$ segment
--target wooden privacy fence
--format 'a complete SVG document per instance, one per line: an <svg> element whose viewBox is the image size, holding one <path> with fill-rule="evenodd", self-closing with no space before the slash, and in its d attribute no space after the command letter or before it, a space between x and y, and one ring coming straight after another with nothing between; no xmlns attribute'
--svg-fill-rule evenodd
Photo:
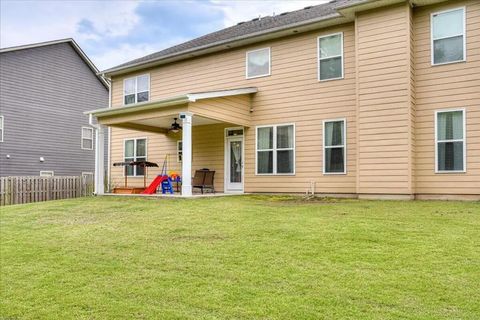
<svg viewBox="0 0 480 320"><path fill-rule="evenodd" d="M85 176L57 176L51 177L29 176L17 176L15 177L0 177L0 206L15 204L20 204L52 200L74 198L78 197L89 196L93 194L93 178Z"/></svg>

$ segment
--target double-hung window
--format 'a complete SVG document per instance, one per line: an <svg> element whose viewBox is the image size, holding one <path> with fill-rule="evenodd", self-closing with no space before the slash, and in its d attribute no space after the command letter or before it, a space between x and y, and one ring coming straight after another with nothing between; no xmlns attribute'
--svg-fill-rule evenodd
<svg viewBox="0 0 480 320"><path fill-rule="evenodd" d="M150 82L150 78L148 74L143 74L145 75L141 75L134 77L128 78L124 80L124 105L132 104L137 103L149 101Z"/></svg>
<svg viewBox="0 0 480 320"><path fill-rule="evenodd" d="M343 32L334 34L318 37L318 58L319 62L318 69L318 78L320 81L325 80L330 80L339 79L343 78Z"/></svg>
<svg viewBox="0 0 480 320"><path fill-rule="evenodd" d="M93 150L93 128L86 127L82 127L81 145L81 149L88 150Z"/></svg>
<svg viewBox="0 0 480 320"><path fill-rule="evenodd" d="M286 125L262 126L256 128L257 144L256 174L294 174L295 170L295 128L293 124L284 124Z"/></svg>
<svg viewBox="0 0 480 320"><path fill-rule="evenodd" d="M449 172L465 172L466 168L466 156L465 125L465 109L453 110L437 111L435 116L436 134L436 173Z"/></svg>
<svg viewBox="0 0 480 320"><path fill-rule="evenodd" d="M146 138L139 138L137 139L131 139L125 140L124 145L124 162L137 161L147 161L147 153ZM145 168L141 166L125 166L125 174L128 176L143 176L145 173Z"/></svg>
<svg viewBox="0 0 480 320"><path fill-rule="evenodd" d="M345 119L339 119L337 120L327 120L323 122L323 137L324 141L323 154L324 154L323 169L324 174L346 174L346 123Z"/></svg>
<svg viewBox="0 0 480 320"><path fill-rule="evenodd" d="M265 76L269 76L271 72L270 66L271 62L270 47L261 49L250 51L246 53L246 79L261 77Z"/></svg>
<svg viewBox="0 0 480 320"><path fill-rule="evenodd" d="M431 39L432 63L433 65L450 63L454 62L465 61L466 59L465 14L465 8L459 8L451 10L431 14Z"/></svg>

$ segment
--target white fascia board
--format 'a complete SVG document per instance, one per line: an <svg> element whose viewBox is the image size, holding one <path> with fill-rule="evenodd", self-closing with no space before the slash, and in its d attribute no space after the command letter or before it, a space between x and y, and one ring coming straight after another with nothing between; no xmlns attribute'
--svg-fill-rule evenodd
<svg viewBox="0 0 480 320"><path fill-rule="evenodd" d="M176 105L182 104L190 102L188 96L184 95L176 97L150 102L146 102L134 104L117 108L105 108L87 111L83 113L87 115L92 115L96 117L101 117L119 115L133 112L144 111Z"/></svg>
<svg viewBox="0 0 480 320"><path fill-rule="evenodd" d="M243 88L227 90L215 91L197 93L193 93L187 94L188 97L191 102L195 102L196 100L223 97L239 95L249 94L258 92L258 89L255 87L246 87L248 88Z"/></svg>

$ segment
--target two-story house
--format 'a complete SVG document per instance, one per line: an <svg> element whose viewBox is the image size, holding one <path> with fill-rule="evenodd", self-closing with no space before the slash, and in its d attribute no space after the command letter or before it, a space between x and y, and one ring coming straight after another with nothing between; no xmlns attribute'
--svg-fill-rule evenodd
<svg viewBox="0 0 480 320"><path fill-rule="evenodd" d="M95 131L82 112L101 106L107 107L109 98L109 83L102 77L97 75L98 70L73 39L62 39L53 41L0 49L0 176L85 176L90 177L94 175L95 165Z"/></svg>
<svg viewBox="0 0 480 320"><path fill-rule="evenodd" d="M253 19L104 71L103 75L112 81L110 107L88 112L106 128L111 128L110 163L128 160L145 160L162 163L165 157L169 158L169 170L177 170L183 177L182 194L188 196L192 194L191 177L195 169L206 168L216 171L215 189L225 192L267 193L304 193L309 189L317 194L369 198L419 199L438 198L480 199L480 2L471 0L452 1L430 0L338 0L278 15ZM110 180L113 186L122 185L125 173L132 184L143 185L144 169L111 167ZM147 180L151 181L161 170L149 170ZM183 126L178 131L174 123Z"/></svg>

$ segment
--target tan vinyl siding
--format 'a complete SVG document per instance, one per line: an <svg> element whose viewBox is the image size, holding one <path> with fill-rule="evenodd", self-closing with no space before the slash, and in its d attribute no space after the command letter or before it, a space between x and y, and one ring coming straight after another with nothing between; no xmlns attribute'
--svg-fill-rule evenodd
<svg viewBox="0 0 480 320"><path fill-rule="evenodd" d="M412 124L413 101L412 97L411 58L409 52L411 37L410 23L411 11L407 3L392 7L363 13L356 18L358 85L358 113L357 117L359 130L358 145L359 149L358 160L359 168L357 192L365 193L412 194L411 172L412 166L412 143L413 139Z"/></svg>
<svg viewBox="0 0 480 320"><path fill-rule="evenodd" d="M248 95L240 95L238 96L234 96L219 98L200 100L189 104L188 110L195 115L217 120L227 123L233 123L238 125L249 126L251 118L250 112L251 106L251 97Z"/></svg>
<svg viewBox="0 0 480 320"><path fill-rule="evenodd" d="M415 40L416 46L414 51L416 75L415 79L417 103L416 124L417 142L415 175L418 194L480 194L480 1L457 1L450 3L416 9L414 14ZM466 134L467 158L466 173L435 173L435 151L434 118L435 110L447 109L466 108ZM430 29L430 13L455 8L462 6L466 7L467 62L438 66L431 66Z"/></svg>
<svg viewBox="0 0 480 320"><path fill-rule="evenodd" d="M151 78L151 101L187 93L243 87L257 87L259 92L252 96L251 128L245 131L245 192L295 192L304 193L310 185L310 181L316 181L316 192L335 193L354 193L356 172L355 161L356 154L355 93L354 26L350 24L273 41L263 44L233 50L223 53L171 64L135 74L149 73ZM261 124L296 123L296 174L292 176L255 176L255 126ZM335 118L347 118L347 175L323 175L322 121ZM317 37L344 31L344 79L331 81L318 82ZM271 47L272 63L272 76L245 80L245 51L267 47ZM227 97L223 103L237 109L236 113L229 114L222 112L221 106L206 100L190 104L189 111L207 116L203 111L216 111L215 117L228 122L241 123L247 119L244 101L239 104L237 100L246 99ZM122 106L123 77L113 78L113 107ZM220 158L214 162L224 161L222 153ZM195 155L195 141L192 149ZM231 120L226 116L235 116ZM193 159L193 166L198 166Z"/></svg>
<svg viewBox="0 0 480 320"><path fill-rule="evenodd" d="M139 120L157 116L173 117L183 110L221 123L193 127L193 169L208 168L217 172L215 182L217 190L223 190L224 160L224 127L245 126L244 192L303 193L315 182L316 192L331 194L394 195L405 199L415 195L455 194L467 196L480 195L480 2L470 1L450 1L437 5L411 8L406 2L356 14L355 22L291 36L152 68L113 78L112 101L113 107L121 107L123 103L123 78L149 73L151 81L150 97L152 101L190 93L250 87L257 87L259 93L202 100L155 112L105 119L106 124ZM459 174L435 174L434 115L436 109L466 108L467 173ZM466 6L467 26L467 62L438 66L430 66L430 13L460 6ZM255 134L257 125L295 124L295 173L290 175L255 175ZM148 159L161 164L166 154L171 154L171 168L180 171L181 164L176 162L176 142L181 139L181 133L176 136L112 128L112 162L121 161L123 153L123 138L134 136L148 136ZM347 159L346 174L330 175L323 174L323 135L322 121L332 119L346 119L346 142ZM317 37L343 32L344 46L344 80L318 81ZM266 47L271 47L271 76L251 79L245 79L245 52ZM115 183L123 183L122 169L112 168L112 176ZM131 183L143 184L143 178L130 178ZM151 170L148 181L160 170Z"/></svg>

